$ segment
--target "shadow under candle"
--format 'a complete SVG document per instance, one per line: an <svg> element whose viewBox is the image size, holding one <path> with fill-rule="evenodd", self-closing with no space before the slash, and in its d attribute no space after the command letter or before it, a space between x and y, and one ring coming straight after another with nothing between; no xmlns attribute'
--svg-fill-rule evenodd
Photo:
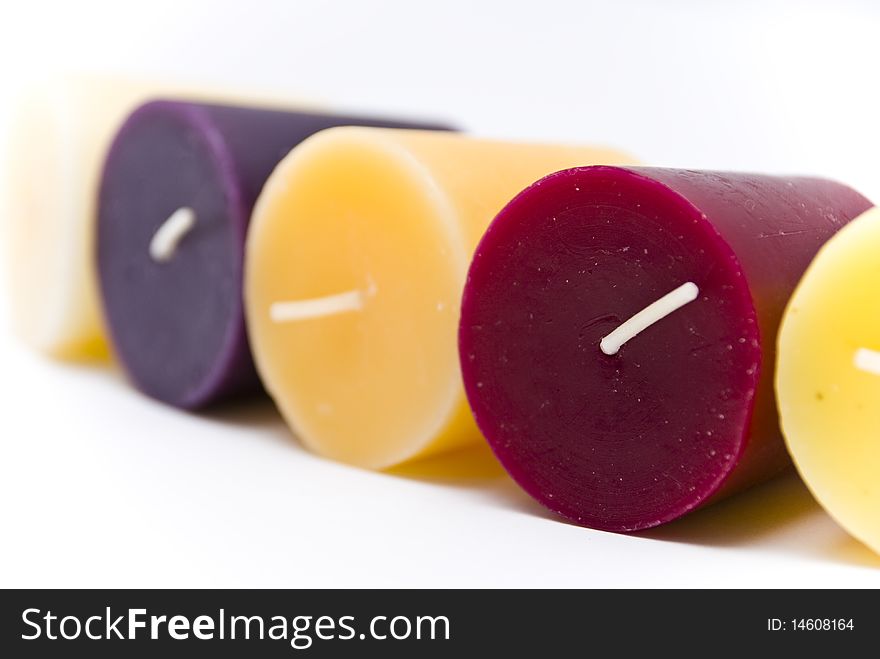
<svg viewBox="0 0 880 659"><path fill-rule="evenodd" d="M662 526L630 535L648 540L720 547L772 547L776 550L857 566L880 568L880 557L836 525L815 500L795 472L791 470L776 478ZM385 471L390 476L420 481L445 487L465 488L482 493L491 504L561 524L576 525L544 508L521 490L504 471L488 447L483 444L406 464ZM812 533L819 524L822 535Z"/></svg>
<svg viewBox="0 0 880 659"><path fill-rule="evenodd" d="M477 445L402 464L385 470L387 474L398 477L431 482L444 485L459 485L507 478L506 474L486 444Z"/></svg>
<svg viewBox="0 0 880 659"><path fill-rule="evenodd" d="M830 519L793 470L770 481L728 498L662 526L633 534L640 537L661 541L720 547L769 546L771 537L773 548L789 549L794 553L852 565L880 568L880 557L850 536ZM807 526L815 527L819 523L827 537L817 537Z"/></svg>
<svg viewBox="0 0 880 659"><path fill-rule="evenodd" d="M295 452L302 453L317 459L320 457L307 450L291 428L287 425L272 399L264 394L255 394L225 402L191 413L205 421L250 431L248 436L259 437L263 440L278 444Z"/></svg>
<svg viewBox="0 0 880 659"><path fill-rule="evenodd" d="M476 445L411 462L388 469L382 472L390 476L423 482L446 487L465 488L481 493L490 504L525 514L567 524L567 522L542 506L520 489L507 474L487 444L480 443Z"/></svg>
<svg viewBox="0 0 880 659"><path fill-rule="evenodd" d="M191 413L206 420L236 426L260 429L282 429L292 438L292 434L288 431L283 419L272 400L266 395L255 394L242 398L223 402Z"/></svg>

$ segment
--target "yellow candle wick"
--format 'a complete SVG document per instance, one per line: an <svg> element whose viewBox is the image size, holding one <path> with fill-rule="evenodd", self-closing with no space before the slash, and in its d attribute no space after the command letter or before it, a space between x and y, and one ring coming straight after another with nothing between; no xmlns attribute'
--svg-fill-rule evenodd
<svg viewBox="0 0 880 659"><path fill-rule="evenodd" d="M149 252L152 259L157 262L167 262L174 256L180 242L194 227L196 219L195 211L188 207L181 207L169 216L157 230L153 236L149 246Z"/></svg>
<svg viewBox="0 0 880 659"><path fill-rule="evenodd" d="M600 350L607 355L615 355L622 345L655 323L697 298L700 289L692 282L686 282L649 305L624 322L600 341Z"/></svg>
<svg viewBox="0 0 880 659"><path fill-rule="evenodd" d="M855 352L853 361L856 368L865 372L880 376L880 352L864 348L860 348Z"/></svg>
<svg viewBox="0 0 880 659"><path fill-rule="evenodd" d="M354 290L332 295L304 300L276 302L270 305L269 313L271 320L277 323L307 320L346 313L359 311L363 309L366 298L375 294L375 285L371 282L366 292L359 290Z"/></svg>

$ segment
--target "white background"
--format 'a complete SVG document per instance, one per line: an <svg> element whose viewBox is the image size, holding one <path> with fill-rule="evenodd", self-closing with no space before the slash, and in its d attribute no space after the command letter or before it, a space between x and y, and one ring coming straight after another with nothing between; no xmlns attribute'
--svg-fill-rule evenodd
<svg viewBox="0 0 880 659"><path fill-rule="evenodd" d="M450 459L394 475L365 472L319 459L299 448L269 403L250 404L202 416L184 414L153 403L131 390L113 369L53 364L19 347L3 330L0 340L0 586L880 586L880 558L849 538L822 512L795 477L785 478L658 530L636 536L613 535L574 527L551 517L517 490L485 454L473 454L466 473L453 473ZM337 108L448 119L480 135L607 144L628 150L647 164L819 174L844 180L874 199L880 199L880 12L872 2L611 2L499 1L387 2L256 1L42 2L0 3L0 121L20 82L42 71L65 69L170 77L199 83L279 90Z"/></svg>

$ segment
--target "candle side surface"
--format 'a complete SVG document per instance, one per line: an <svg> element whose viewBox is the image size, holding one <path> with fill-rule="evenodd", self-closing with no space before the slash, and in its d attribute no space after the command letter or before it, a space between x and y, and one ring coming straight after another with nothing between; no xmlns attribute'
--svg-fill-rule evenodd
<svg viewBox="0 0 880 659"><path fill-rule="evenodd" d="M645 173L675 189L698 207L711 210L710 220L736 254L756 307L761 337L761 376L747 444L736 469L727 480L718 495L723 496L763 480L791 464L780 438L779 416L774 389L777 337L783 312L802 275L819 249L847 223L874 204L857 191L836 181L811 177L779 177L748 174L679 170L643 169Z"/></svg>

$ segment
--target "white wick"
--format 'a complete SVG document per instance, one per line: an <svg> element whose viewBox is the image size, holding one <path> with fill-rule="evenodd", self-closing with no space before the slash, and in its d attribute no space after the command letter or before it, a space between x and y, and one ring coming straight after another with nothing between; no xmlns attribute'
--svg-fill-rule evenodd
<svg viewBox="0 0 880 659"><path fill-rule="evenodd" d="M359 289L343 293L305 300L276 302L271 305L269 311L271 320L275 322L286 322L310 319L350 312L359 311L363 308L365 295Z"/></svg>
<svg viewBox="0 0 880 659"><path fill-rule="evenodd" d="M600 341L600 349L607 355L613 355L617 353L622 345L647 328L688 303L696 299L699 293L697 285L692 282L687 282L649 305L624 322Z"/></svg>
<svg viewBox="0 0 880 659"><path fill-rule="evenodd" d="M880 375L880 352L864 348L859 348L854 355L854 366L858 369L876 375Z"/></svg>
<svg viewBox="0 0 880 659"><path fill-rule="evenodd" d="M196 219L195 211L189 207L180 207L165 220L152 237L149 247L149 252L152 259L157 262L167 262L173 257L181 240L194 227Z"/></svg>

